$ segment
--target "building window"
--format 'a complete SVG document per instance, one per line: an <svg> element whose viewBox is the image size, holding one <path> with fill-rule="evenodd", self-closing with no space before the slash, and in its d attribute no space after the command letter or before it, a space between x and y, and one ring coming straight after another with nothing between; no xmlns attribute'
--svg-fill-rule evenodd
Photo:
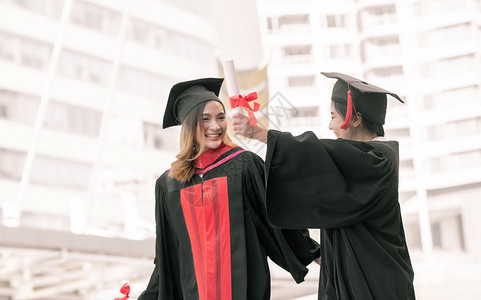
<svg viewBox="0 0 481 300"><path fill-rule="evenodd" d="M70 189L86 190L88 188L88 184L91 171L91 165L83 163L44 156L40 155L37 155L33 162L31 174L31 182L46 185Z"/></svg>
<svg viewBox="0 0 481 300"><path fill-rule="evenodd" d="M58 71L59 74L79 80L86 81L97 84L107 84L110 77L112 66L112 64L104 60L67 50L63 50L59 58Z"/></svg>
<svg viewBox="0 0 481 300"><path fill-rule="evenodd" d="M197 61L207 65L211 65L215 64L215 46L191 36L186 35L142 21L133 18L127 32L127 39L144 45L145 46Z"/></svg>
<svg viewBox="0 0 481 300"><path fill-rule="evenodd" d="M178 130L173 129L165 130L162 129L161 125L148 122L143 122L144 140L144 145L148 148L159 150L169 151L173 152L177 152L179 148L178 142L179 138L179 134Z"/></svg>
<svg viewBox="0 0 481 300"><path fill-rule="evenodd" d="M481 117L477 117L479 118L474 118L454 121L439 125L428 127L428 139L433 141L437 140L450 139L473 136L473 137L481 134Z"/></svg>
<svg viewBox="0 0 481 300"><path fill-rule="evenodd" d="M2 32L0 32L0 58L9 61L13 61L15 60L16 52L16 44L17 44L15 36Z"/></svg>
<svg viewBox="0 0 481 300"><path fill-rule="evenodd" d="M429 15L446 13L450 13L454 11L458 11L466 8L466 0L419 0L413 3L413 9L414 15L419 17Z"/></svg>
<svg viewBox="0 0 481 300"><path fill-rule="evenodd" d="M65 0L8 0L13 4L36 13L38 13L49 17L60 18L64 4Z"/></svg>
<svg viewBox="0 0 481 300"><path fill-rule="evenodd" d="M284 25L304 25L309 24L309 16L306 14L301 14L299 15L285 15L279 16L279 24L281 28Z"/></svg>
<svg viewBox="0 0 481 300"><path fill-rule="evenodd" d="M453 43L459 42L470 41L472 33L469 23L465 23L445 27L437 28L433 30L421 32L417 34L417 43L419 47L430 47L444 45L449 45Z"/></svg>
<svg viewBox="0 0 481 300"><path fill-rule="evenodd" d="M408 138L411 136L410 133L410 129L408 128L391 128L386 130L386 135L396 140L399 139Z"/></svg>
<svg viewBox="0 0 481 300"><path fill-rule="evenodd" d="M42 70L46 70L51 56L52 46L48 44L28 38L17 36L2 32L0 32L0 58L4 59L17 64Z"/></svg>
<svg viewBox="0 0 481 300"><path fill-rule="evenodd" d="M131 40L145 45L146 46L162 50L163 44L168 42L170 33L169 29L162 28L146 22L141 21L136 19L132 19L131 23L128 30L127 37Z"/></svg>
<svg viewBox="0 0 481 300"><path fill-rule="evenodd" d="M295 127L299 120L304 121L306 120L297 118L298 114L298 108L288 107L270 106L269 109L270 109L269 114L273 115L275 119L276 120L270 119L270 123L275 123L275 126L279 128L280 127Z"/></svg>
<svg viewBox="0 0 481 300"><path fill-rule="evenodd" d="M33 97L15 92L6 90L0 90L0 107L2 107L2 112L1 117L11 121L32 125L34 124L38 110L39 102L40 102L38 98Z"/></svg>
<svg viewBox="0 0 481 300"><path fill-rule="evenodd" d="M362 22L363 27L369 27L383 25L392 24L397 22L397 15L395 5L386 5L384 6L379 6L368 8L361 12L361 16Z"/></svg>
<svg viewBox="0 0 481 300"><path fill-rule="evenodd" d="M101 114L100 112L80 107L78 107L62 103L51 101L48 105L46 111L44 124L46 128L54 129L71 133L96 137L99 133L101 120Z"/></svg>
<svg viewBox="0 0 481 300"><path fill-rule="evenodd" d="M352 48L350 44L340 44L336 45L330 45L330 54L332 59L348 59L352 58Z"/></svg>
<svg viewBox="0 0 481 300"><path fill-rule="evenodd" d="M310 23L308 14L301 14L299 15L285 15L270 17L268 17L266 21L267 23L267 27L269 32L277 32L280 30L284 32L310 32Z"/></svg>
<svg viewBox="0 0 481 300"><path fill-rule="evenodd" d="M156 124L145 122L143 124L144 138L145 146L150 148L157 149L162 149L163 143L162 133L161 135L162 130L161 126Z"/></svg>
<svg viewBox="0 0 481 300"><path fill-rule="evenodd" d="M272 17L267 17L266 19L267 27L269 32L273 30L273 29L278 27L277 25L276 27L277 23L277 19L273 19Z"/></svg>
<svg viewBox="0 0 481 300"><path fill-rule="evenodd" d="M305 117L309 118L310 117L317 117L319 113L319 107L317 106L309 106L307 107L298 107L297 110L297 114L295 117L305 118Z"/></svg>
<svg viewBox="0 0 481 300"><path fill-rule="evenodd" d="M442 109L452 109L454 106L459 107L469 107L479 105L480 98L477 86L469 86L467 87L458 88L456 89L444 90L438 93L434 94L425 95L423 101L425 110ZM457 101L453 101L454 98Z"/></svg>
<svg viewBox="0 0 481 300"><path fill-rule="evenodd" d="M65 215L49 214L41 213L37 211L22 211L22 227L27 227L39 229L41 228L49 230L64 231L71 231L71 224L72 220L71 220L70 216Z"/></svg>
<svg viewBox="0 0 481 300"><path fill-rule="evenodd" d="M403 79L403 67L401 66L394 66L390 67L378 68L370 70L367 74L368 79L372 82L382 81L385 80L402 81Z"/></svg>
<svg viewBox="0 0 481 300"><path fill-rule="evenodd" d="M274 22L274 19L271 20L272 24L274 30L278 29L284 32L308 32L310 29L309 14L297 14L295 15L283 15L279 16L276 20L278 22Z"/></svg>
<svg viewBox="0 0 481 300"><path fill-rule="evenodd" d="M82 189L83 190L87 189L91 169L91 165L77 162L47 157L40 155L36 155L33 162L31 174L30 182L64 188ZM0 178L13 181L20 181L25 163L26 156L26 152L22 152L5 149L0 148Z"/></svg>
<svg viewBox="0 0 481 300"><path fill-rule="evenodd" d="M415 173L413 159L402 159L404 160L400 160L400 178L404 180L405 179L413 179L415 175Z"/></svg>
<svg viewBox="0 0 481 300"><path fill-rule="evenodd" d="M445 125L448 129L447 130L448 132L452 132L454 134L453 137L457 137L474 136L481 134L480 130L481 126L481 119L479 116L478 118L474 118L462 120L458 120L453 122L450 122Z"/></svg>
<svg viewBox="0 0 481 300"><path fill-rule="evenodd" d="M103 7L92 4L84 1L77 0L73 2L71 14L71 19L73 23L98 31L108 34L112 35L116 35L119 33L121 22L121 14Z"/></svg>
<svg viewBox="0 0 481 300"><path fill-rule="evenodd" d="M283 61L287 63L307 63L312 62L312 45L293 45L289 46L286 46L282 48Z"/></svg>
<svg viewBox="0 0 481 300"><path fill-rule="evenodd" d="M435 63L429 62L431 63L425 63L420 65L420 73L422 77L428 78L433 76L436 72L436 68Z"/></svg>
<svg viewBox="0 0 481 300"><path fill-rule="evenodd" d="M0 103L0 118L7 118L7 105L3 103Z"/></svg>
<svg viewBox="0 0 481 300"><path fill-rule="evenodd" d="M330 28L339 28L346 27L346 15L342 14L342 15L335 14L337 15L327 15L326 17L327 23L327 27Z"/></svg>
<svg viewBox="0 0 481 300"><path fill-rule="evenodd" d="M310 55L312 52L312 46L310 45L293 45L291 46L287 46L282 48L283 52L283 54L287 56L304 55Z"/></svg>
<svg viewBox="0 0 481 300"><path fill-rule="evenodd" d="M106 135L106 142L109 143L126 147L135 148L141 148L143 145L143 138L142 121L134 116L114 114L109 119L108 133Z"/></svg>
<svg viewBox="0 0 481 300"><path fill-rule="evenodd" d="M452 251L464 251L465 249L464 232L462 222L462 217L460 213L453 214L452 210L442 212L431 212L431 228L433 243L433 247L441 250Z"/></svg>
<svg viewBox="0 0 481 300"><path fill-rule="evenodd" d="M19 38L19 54L20 62L22 65L34 68L41 70L47 70L49 60L50 60L52 48L51 46L45 43L26 38Z"/></svg>
<svg viewBox="0 0 481 300"><path fill-rule="evenodd" d="M191 59L210 66L215 64L215 47L208 43L192 37L177 33L171 35L169 42L162 45L166 48L168 52L183 57Z"/></svg>
<svg viewBox="0 0 481 300"><path fill-rule="evenodd" d="M439 125L435 126L431 126L427 128L427 138L429 141L433 141L440 140L444 139L444 129L442 125Z"/></svg>
<svg viewBox="0 0 481 300"><path fill-rule="evenodd" d="M21 152L0 148L0 178L5 180L16 181L20 181L26 158L26 154Z"/></svg>
<svg viewBox="0 0 481 300"><path fill-rule="evenodd" d="M281 109L286 111L284 113L286 116L286 118L280 121L286 121L284 122L280 122L280 125L290 127L305 127L312 126L316 127L320 125L319 110L319 106L303 106L294 108L286 109ZM279 115L283 113L279 109L275 114Z"/></svg>
<svg viewBox="0 0 481 300"><path fill-rule="evenodd" d="M400 168L412 168L414 167L413 160L411 159L407 159L405 160L401 160L400 163Z"/></svg>
<svg viewBox="0 0 481 300"><path fill-rule="evenodd" d="M161 76L143 71L127 67L126 66L122 66L119 71L118 80L118 88L122 90L133 94L158 100L163 99L168 93L172 85L171 81Z"/></svg>
<svg viewBox="0 0 481 300"><path fill-rule="evenodd" d="M173 5L182 9L193 13L202 16L209 17L209 11L205 9L206 4L205 0L153 0L155 1L165 3L169 3L167 4Z"/></svg>
<svg viewBox="0 0 481 300"><path fill-rule="evenodd" d="M444 59L440 61L442 67L442 71L447 72L451 75L454 74L459 74L474 71L475 69L475 59L474 54L469 54L471 55L466 55L450 58Z"/></svg>
<svg viewBox="0 0 481 300"><path fill-rule="evenodd" d="M370 59L376 59L381 57L390 56L397 56L401 54L401 49L399 40L399 36L390 36L388 37L373 38L366 41L363 45L365 49L367 58Z"/></svg>
<svg viewBox="0 0 481 300"><path fill-rule="evenodd" d="M315 82L315 77L313 76L289 76L288 79L288 86L291 87L310 87L314 86Z"/></svg>
<svg viewBox="0 0 481 300"><path fill-rule="evenodd" d="M481 150L475 150L471 151L461 152L440 157L431 158L429 162L429 168L431 173L444 172L461 170L466 169L475 169L481 167Z"/></svg>

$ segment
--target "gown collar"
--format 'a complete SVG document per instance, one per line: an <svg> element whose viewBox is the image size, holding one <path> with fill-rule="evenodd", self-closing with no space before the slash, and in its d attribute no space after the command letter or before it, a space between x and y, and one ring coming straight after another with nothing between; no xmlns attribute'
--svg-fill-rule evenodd
<svg viewBox="0 0 481 300"><path fill-rule="evenodd" d="M234 148L223 143L217 148L215 149L209 149L202 153L195 161L195 167L198 169L203 169L207 167L217 160L219 157L228 151Z"/></svg>

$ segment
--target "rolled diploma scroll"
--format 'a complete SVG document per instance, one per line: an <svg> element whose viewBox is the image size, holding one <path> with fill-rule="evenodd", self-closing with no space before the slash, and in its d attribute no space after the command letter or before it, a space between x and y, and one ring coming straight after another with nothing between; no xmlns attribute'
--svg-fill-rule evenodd
<svg viewBox="0 0 481 300"><path fill-rule="evenodd" d="M233 60L228 60L223 62L223 66L226 83L229 97L240 95L240 94L237 81L235 69ZM243 109L241 106L237 106L239 107L232 108L232 115L236 114L237 113L243 113Z"/></svg>

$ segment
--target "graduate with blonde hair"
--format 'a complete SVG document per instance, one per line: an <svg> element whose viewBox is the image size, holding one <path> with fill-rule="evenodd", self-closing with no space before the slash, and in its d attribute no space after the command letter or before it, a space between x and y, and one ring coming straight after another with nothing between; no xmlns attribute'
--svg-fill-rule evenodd
<svg viewBox="0 0 481 300"><path fill-rule="evenodd" d="M264 163L260 157L235 145L228 136L225 109L218 96L223 80L219 78L204 78L177 83L171 89L163 121L163 128L182 124L179 153L171 168L158 178L155 189L156 201L156 245L155 268L145 291L140 295L139 300L225 300L270 299L270 275L267 257L290 273L296 282L302 282L308 270L305 266L319 256L319 245L310 238L307 230L280 230L269 225L266 218Z"/></svg>

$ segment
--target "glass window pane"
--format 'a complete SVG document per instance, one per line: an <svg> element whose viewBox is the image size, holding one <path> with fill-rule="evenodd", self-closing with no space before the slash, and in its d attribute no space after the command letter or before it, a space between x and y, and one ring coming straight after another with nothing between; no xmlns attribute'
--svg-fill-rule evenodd
<svg viewBox="0 0 481 300"><path fill-rule="evenodd" d="M82 26L111 35L116 35L119 33L121 22L121 14L112 10L83 1L78 0L73 2L71 17L72 22L81 26Z"/></svg>
<svg viewBox="0 0 481 300"><path fill-rule="evenodd" d="M0 147L0 178L6 180L16 181L20 181L26 158L26 154L18 151L4 149Z"/></svg>
<svg viewBox="0 0 481 300"><path fill-rule="evenodd" d="M93 136L97 136L100 130L101 114L100 112L80 107L70 105L53 101L51 101L47 107L44 124L46 128L50 128L67 132L84 135Z"/></svg>
<svg viewBox="0 0 481 300"><path fill-rule="evenodd" d="M112 66L110 62L82 54L67 50L63 50L60 56L58 67L58 73L65 76L97 84L107 84L109 79Z"/></svg>
<svg viewBox="0 0 481 300"><path fill-rule="evenodd" d="M8 120L32 125L34 124L38 109L39 105L40 99L8 90L0 90L0 107L2 107L2 117Z"/></svg>
<svg viewBox="0 0 481 300"><path fill-rule="evenodd" d="M167 95L170 89L172 84L171 80L165 78L158 75L153 74L127 67L124 66L120 68L117 82L118 88L124 91L132 93L138 95L159 100Z"/></svg>
<svg viewBox="0 0 481 300"><path fill-rule="evenodd" d="M288 83L289 87L300 87L313 86L315 83L315 77L313 76L289 76L288 79Z"/></svg>
<svg viewBox="0 0 481 300"><path fill-rule="evenodd" d="M31 177L31 182L65 188L79 189L84 190L88 188L88 183L91 169L91 165L77 162L42 156L38 155L35 159L32 166Z"/></svg>
<svg viewBox="0 0 481 300"><path fill-rule="evenodd" d="M17 40L14 36L0 31L0 58L6 60L10 61L14 61L15 59L16 45L18 41Z"/></svg>
<svg viewBox="0 0 481 300"><path fill-rule="evenodd" d="M31 67L42 70L47 70L48 64L51 56L52 46L45 43L25 38L20 38L19 48L20 62L21 64L26 66Z"/></svg>

